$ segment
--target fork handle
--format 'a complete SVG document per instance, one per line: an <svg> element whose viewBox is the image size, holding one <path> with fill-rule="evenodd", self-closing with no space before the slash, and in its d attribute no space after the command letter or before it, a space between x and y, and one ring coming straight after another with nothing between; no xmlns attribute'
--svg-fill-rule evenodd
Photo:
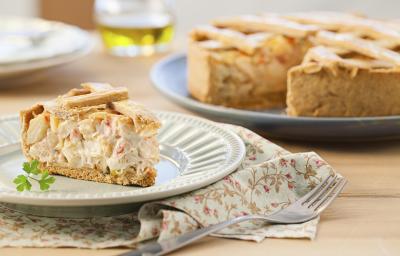
<svg viewBox="0 0 400 256"><path fill-rule="evenodd" d="M261 216L249 215L245 215L213 225L190 232L171 239L164 240L159 242L151 242L144 245L140 247L137 250L121 254L118 256L130 256L153 255L164 255L171 252L183 247L206 236L221 230L234 224L235 224L250 220L256 220L258 219L267 220Z"/></svg>

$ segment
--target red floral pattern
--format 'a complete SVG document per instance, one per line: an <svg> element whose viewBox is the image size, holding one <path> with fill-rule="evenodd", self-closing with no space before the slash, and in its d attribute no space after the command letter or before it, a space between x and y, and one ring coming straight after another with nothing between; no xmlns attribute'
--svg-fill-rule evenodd
<svg viewBox="0 0 400 256"><path fill-rule="evenodd" d="M292 154L267 140L244 128L228 125L224 126L235 131L245 141L246 151L246 157L239 168L230 175L215 183L202 189L155 203L149 203L142 206L138 214L131 214L115 217L107 217L75 220L77 219L48 218L31 216L12 211L0 206L0 246L58 247L63 246L90 248L102 248L118 246L134 246L136 243L155 238L162 240L188 232L203 226L214 224L235 217L250 214L270 214L285 207L309 191L325 177L333 172L332 168L315 153L304 153ZM216 235L222 237L232 237L242 239L260 241L266 237L291 237L314 238L318 221L316 219L306 223L293 225L268 225L258 222L248 222L225 229Z"/></svg>

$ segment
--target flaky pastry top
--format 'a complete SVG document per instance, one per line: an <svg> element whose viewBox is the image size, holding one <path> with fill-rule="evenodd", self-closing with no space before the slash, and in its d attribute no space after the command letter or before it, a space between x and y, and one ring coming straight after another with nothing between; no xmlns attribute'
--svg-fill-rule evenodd
<svg viewBox="0 0 400 256"><path fill-rule="evenodd" d="M400 44L400 22L371 19L360 15L346 13L328 12L310 12L308 13L276 14L267 13L258 15L245 15L219 18L212 21L212 25L199 26L193 29L190 35L191 41L198 42L199 46L207 50L236 49L248 55L253 54L271 38L277 35L293 38L303 38L310 41L312 46L302 63L317 62L322 65L327 64L331 65L338 64L351 67L364 68L390 68L400 66L400 54L396 51Z"/></svg>
<svg viewBox="0 0 400 256"><path fill-rule="evenodd" d="M54 100L35 105L32 110L38 111L39 108L41 111L47 111L63 119L79 119L84 118L88 115L95 112L106 112L114 114L120 114L131 118L136 128L153 130L158 129L161 125L159 121L154 114L141 105L130 100L129 100L127 88L121 87L114 87L109 84L101 83L81 83L82 88L76 88L71 90L65 94L60 96ZM22 112L30 111L29 109Z"/></svg>

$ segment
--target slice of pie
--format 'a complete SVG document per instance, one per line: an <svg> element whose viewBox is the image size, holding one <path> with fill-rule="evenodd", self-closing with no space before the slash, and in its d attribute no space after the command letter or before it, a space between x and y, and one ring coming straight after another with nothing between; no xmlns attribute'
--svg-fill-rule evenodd
<svg viewBox="0 0 400 256"><path fill-rule="evenodd" d="M108 84L84 83L81 89L74 89L52 101L36 105L29 109L21 111L22 143L23 154L30 160L35 159L39 161L42 168L47 170L52 174L58 174L73 178L92 181L125 185L151 186L155 183L156 171L154 166L159 160L159 149L156 137L160 124L156 117L142 106L128 99L128 93L126 88L115 88Z"/></svg>

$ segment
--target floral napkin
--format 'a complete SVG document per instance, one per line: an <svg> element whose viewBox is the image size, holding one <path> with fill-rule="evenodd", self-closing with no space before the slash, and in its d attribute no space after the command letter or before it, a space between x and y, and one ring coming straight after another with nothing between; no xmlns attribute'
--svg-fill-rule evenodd
<svg viewBox="0 0 400 256"><path fill-rule="evenodd" d="M222 125L236 132L243 140L246 146L246 156L240 167L230 175L211 185L190 193L173 197L162 201L144 204L137 213L128 214L114 217L95 217L87 219L73 219L40 217L22 214L0 206L0 246L58 247L103 248L119 246L133 247L139 242L157 238L161 240L173 237L195 229L213 224L242 215L253 214L270 214L287 206L305 194L329 175L333 174L333 170L323 159L313 152L293 154L244 128L230 125ZM305 223L286 225L270 225L263 222L246 222L223 230L214 236L260 241L267 237L307 238L312 239L316 237L318 218Z"/></svg>

